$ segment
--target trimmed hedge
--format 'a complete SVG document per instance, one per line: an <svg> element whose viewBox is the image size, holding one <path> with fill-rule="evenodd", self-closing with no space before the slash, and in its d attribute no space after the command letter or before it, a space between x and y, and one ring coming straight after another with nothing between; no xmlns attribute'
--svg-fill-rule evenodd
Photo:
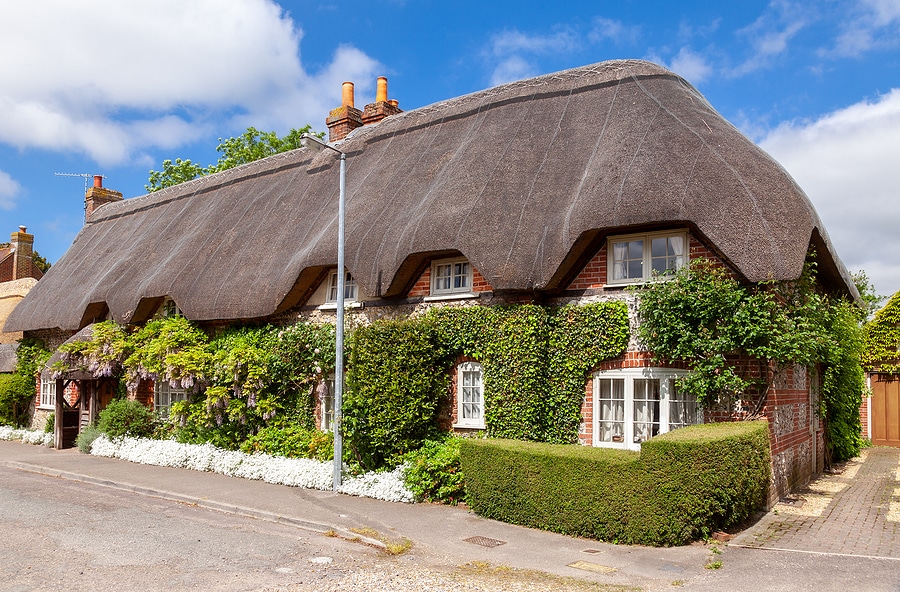
<svg viewBox="0 0 900 592"><path fill-rule="evenodd" d="M461 449L461 465L466 478L467 502L473 511L485 517L570 535L620 543L661 546L680 545L742 522L765 503L770 476L768 428L766 422L736 422L693 426L676 430L643 443L641 452L495 439L463 439Z"/></svg>

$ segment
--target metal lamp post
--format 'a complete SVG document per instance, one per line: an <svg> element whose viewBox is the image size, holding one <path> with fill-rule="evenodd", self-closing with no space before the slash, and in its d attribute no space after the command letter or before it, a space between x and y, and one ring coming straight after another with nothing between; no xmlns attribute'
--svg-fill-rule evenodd
<svg viewBox="0 0 900 592"><path fill-rule="evenodd" d="M336 152L340 155L340 169L338 223L337 290L336 323L335 381L334 386L334 417L333 421L334 451L333 490L337 491L341 485L342 471L342 438L340 430L341 425L344 365L343 358L344 323L345 283L346 275L344 261L345 239L345 196L346 154L312 135L304 134L301 138L301 146L313 149L317 151L327 148Z"/></svg>

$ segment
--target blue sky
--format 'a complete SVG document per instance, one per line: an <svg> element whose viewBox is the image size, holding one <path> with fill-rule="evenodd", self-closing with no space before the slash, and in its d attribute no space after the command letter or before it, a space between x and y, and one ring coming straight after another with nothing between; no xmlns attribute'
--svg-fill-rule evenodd
<svg viewBox="0 0 900 592"><path fill-rule="evenodd" d="M405 111L517 79L616 58L643 58L665 65L695 85L726 118L777 158L808 193L849 270L865 269L882 295L900 290L900 8L900 0L690 2L441 2L386 0L376 4L256 0L31 0L0 5L0 56L0 237L24 224L36 237L35 248L52 262L61 256L82 226L84 179L54 173L105 175L104 185L132 198L144 193L149 169L159 169L164 158L183 157L205 165L215 161L218 138L238 135L249 126L281 132L308 124L322 132L327 111L339 105L341 81L355 81L357 105L372 101L376 76L389 77L389 93Z"/></svg>

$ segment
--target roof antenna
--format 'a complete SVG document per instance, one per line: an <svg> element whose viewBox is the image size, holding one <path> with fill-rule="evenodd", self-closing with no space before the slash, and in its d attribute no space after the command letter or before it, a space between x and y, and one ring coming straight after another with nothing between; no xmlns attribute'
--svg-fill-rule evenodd
<svg viewBox="0 0 900 592"><path fill-rule="evenodd" d="M54 172L55 176L64 177L80 177L84 178L84 191L83 195L87 193L89 186L90 180L98 176L102 178L106 177L101 175L96 175L85 173L55 173ZM86 222L86 216L87 202L85 201L83 206L85 211L83 218L83 222Z"/></svg>

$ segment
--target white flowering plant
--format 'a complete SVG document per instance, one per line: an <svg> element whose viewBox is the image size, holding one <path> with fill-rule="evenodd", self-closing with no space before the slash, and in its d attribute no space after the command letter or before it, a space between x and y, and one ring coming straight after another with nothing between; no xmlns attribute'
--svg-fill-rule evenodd
<svg viewBox="0 0 900 592"><path fill-rule="evenodd" d="M20 441L24 444L41 445L49 447L53 447L53 434L45 432L26 429L16 428L4 425L0 425L0 440L11 441Z"/></svg>
<svg viewBox="0 0 900 592"><path fill-rule="evenodd" d="M258 453L250 454L218 448L210 444L186 444L170 440L159 440L125 437L111 439L102 434L91 445L91 455L122 459L138 463L212 472L228 476L260 480L270 483L311 489L330 490L333 484L333 463L303 458L289 458ZM340 492L353 495L395 502L414 502L414 496L404 483L404 467L400 466L389 472L371 472L356 476L349 476L344 479Z"/></svg>

